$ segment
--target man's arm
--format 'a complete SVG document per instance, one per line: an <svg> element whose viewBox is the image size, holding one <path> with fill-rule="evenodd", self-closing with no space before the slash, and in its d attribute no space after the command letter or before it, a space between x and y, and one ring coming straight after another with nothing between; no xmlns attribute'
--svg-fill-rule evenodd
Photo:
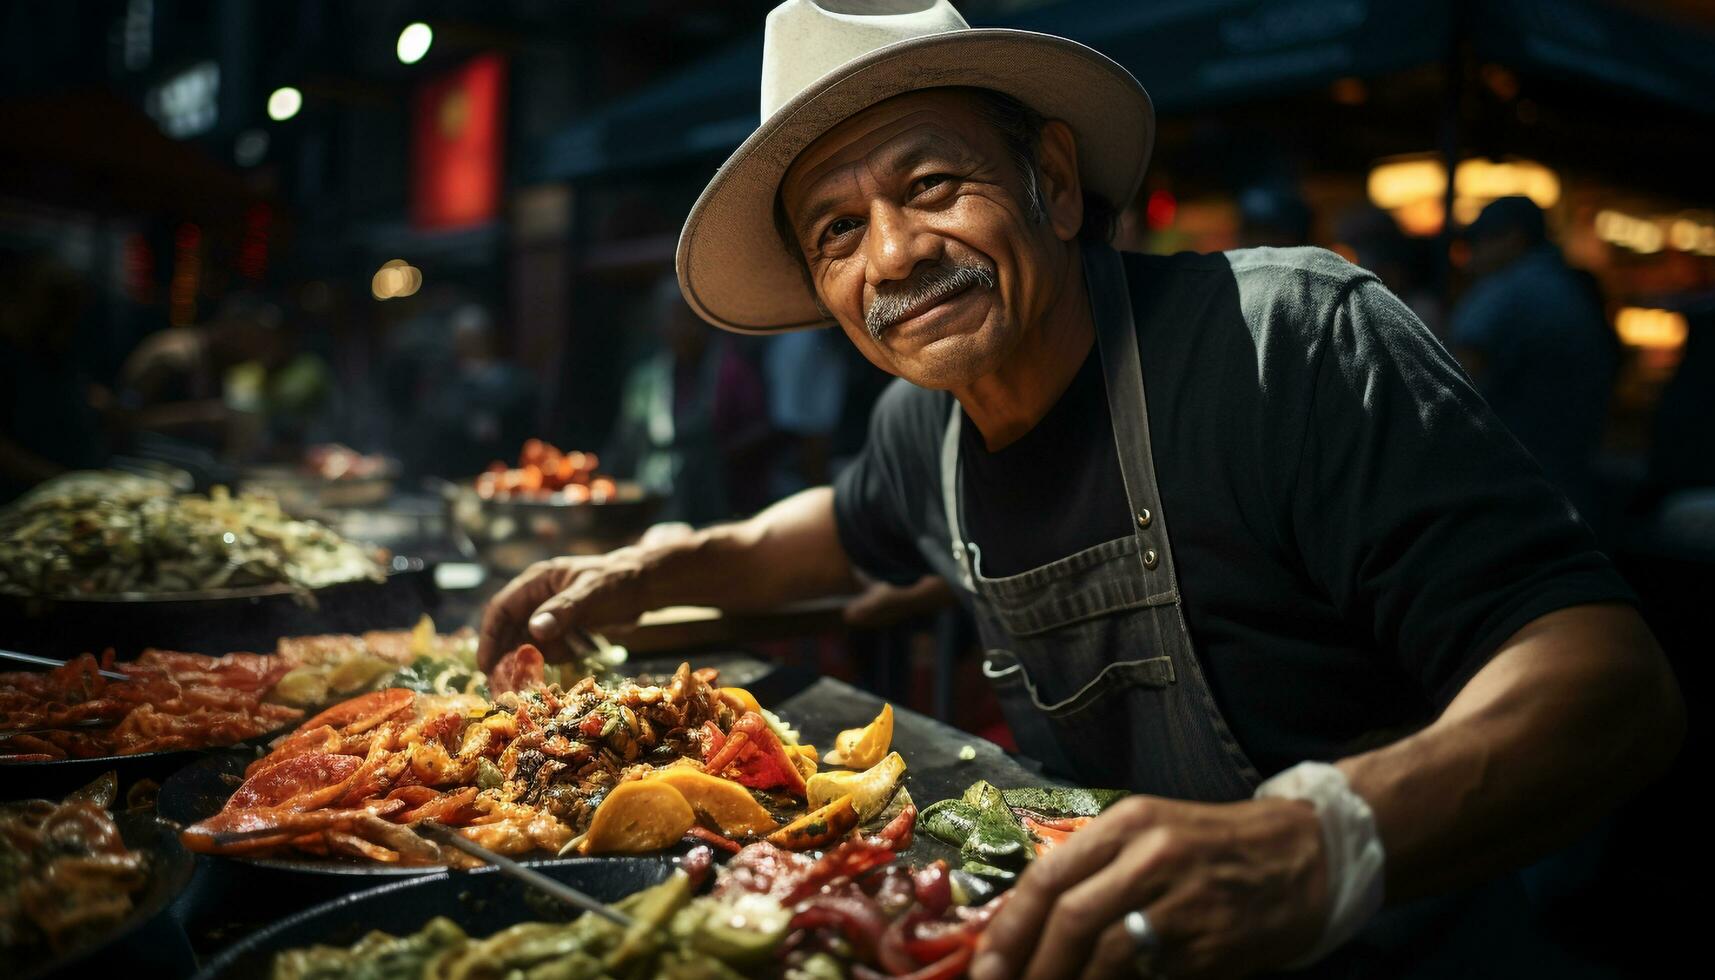
<svg viewBox="0 0 1715 980"><path fill-rule="evenodd" d="M747 520L676 535L667 535L599 556L561 558L535 564L498 592L485 611L479 639L479 663L484 670L515 645L529 639L555 650L571 625L591 629L629 621L652 609L681 604L711 606L730 611L762 611L794 600L856 592L859 587L837 533L832 488L820 486L786 498Z"/></svg>
<svg viewBox="0 0 1715 980"><path fill-rule="evenodd" d="M1519 865L1575 838L1612 808L1664 772L1684 736L1684 702L1655 638L1634 611L1623 605L1588 605L1561 610L1538 618L1516 633L1464 687L1434 724L1401 742L1337 763L1356 792L1371 805L1387 856L1386 889L1390 899L1407 899L1481 880Z"/></svg>
<svg viewBox="0 0 1715 980"><path fill-rule="evenodd" d="M1608 810L1665 770L1684 735L1684 707L1663 654L1635 611L1616 604L1567 608L1535 619L1507 640L1430 727L1395 744L1338 763L1355 791L1371 805L1386 853L1386 897L1398 901L1471 884L1527 862L1584 831ZM1202 805L1136 796L1118 805L1031 866L989 928L974 978L1116 975L1127 971L1133 950L1119 920L1132 909L1143 909L1163 942L1154 968L1173 978L1237 974L1284 965L1309 950L1321 933L1329 899L1320 823L1307 802L1273 799Z"/></svg>

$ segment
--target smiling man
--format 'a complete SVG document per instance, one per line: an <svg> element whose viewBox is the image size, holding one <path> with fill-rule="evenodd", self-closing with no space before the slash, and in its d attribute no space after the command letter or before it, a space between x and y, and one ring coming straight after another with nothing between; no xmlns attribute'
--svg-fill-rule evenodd
<svg viewBox="0 0 1715 980"><path fill-rule="evenodd" d="M1329 976L1484 974L1556 967L1555 952L1535 942L1512 869L1574 837L1666 766L1680 740L1684 710L1661 652L1591 537L1422 326L1374 277L1319 249L1123 258L1107 245L1113 203L1135 196L1150 149L1154 114L1131 75L1091 49L1041 34L968 29L944 0L899 4L790 0L770 15L764 61L764 123L717 173L687 221L678 252L681 286L691 307L720 328L753 333L836 324L873 363L901 378L877 406L865 455L836 484L787 499L750 520L533 568L495 598L482 624L484 662L522 638L554 642L571 626L601 627L674 602L747 609L854 590L864 577L904 584L930 572L948 580L978 622L989 676L1022 751L1066 779L1136 791L1024 873L987 932L972 976L1230 975L1311 963Z"/></svg>

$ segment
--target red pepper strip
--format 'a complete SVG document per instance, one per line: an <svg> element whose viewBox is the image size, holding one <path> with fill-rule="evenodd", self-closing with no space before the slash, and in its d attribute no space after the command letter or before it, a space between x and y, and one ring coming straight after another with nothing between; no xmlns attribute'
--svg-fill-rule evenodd
<svg viewBox="0 0 1715 980"><path fill-rule="evenodd" d="M716 756L724 745L726 737L724 732L712 721L705 721L702 727L702 743L705 761Z"/></svg>
<svg viewBox="0 0 1715 980"><path fill-rule="evenodd" d="M813 896L800 904L789 924L790 929L815 929L829 927L837 928L851 944L861 960L870 960L874 958L876 947L888 923L885 916L875 904L865 898L846 895L825 894Z"/></svg>
<svg viewBox="0 0 1715 980"><path fill-rule="evenodd" d="M1023 816L1021 820L1022 825L1036 841L1036 854L1040 856L1061 843L1075 831L1089 822L1090 818L1085 817L1052 819Z"/></svg>
<svg viewBox="0 0 1715 980"><path fill-rule="evenodd" d="M1090 823L1093 818L1086 816L1062 817L1047 817L1027 813L1021 817L1027 826L1031 825L1069 833L1080 829Z"/></svg>
<svg viewBox="0 0 1715 980"><path fill-rule="evenodd" d="M974 946L966 946L940 960L913 972L898 976L898 980L950 980L963 975L974 954ZM884 980L887 975L860 964L853 967L852 974L854 980Z"/></svg>
<svg viewBox="0 0 1715 980"><path fill-rule="evenodd" d="M913 872L913 883L917 902L922 905L931 917L939 917L951 903L952 899L950 876L947 864L944 860L938 860Z"/></svg>
<svg viewBox="0 0 1715 980"><path fill-rule="evenodd" d="M914 936L906 940L905 948L918 962L925 963L935 962L964 946L974 946L986 922L965 922L933 921L919 924Z"/></svg>
<svg viewBox="0 0 1715 980"><path fill-rule="evenodd" d="M887 847L895 851L904 851L912 846L914 827L918 811L914 805L907 804L896 817L892 820L878 833L867 838L870 843Z"/></svg>
<svg viewBox="0 0 1715 980"><path fill-rule="evenodd" d="M907 949L907 941L914 933L916 925L929 916L922 908L914 906L892 920L883 932L876 950L876 957L879 963L890 975L897 976L913 973L925 962L913 956Z"/></svg>
<svg viewBox="0 0 1715 980"><path fill-rule="evenodd" d="M694 825L686 832L686 838L713 846L729 853L737 854L741 849L741 844L701 825Z"/></svg>
<svg viewBox="0 0 1715 980"><path fill-rule="evenodd" d="M816 893L825 884L842 877L854 879L868 871L892 861L894 856L893 849L867 841L852 839L843 842L828 852L807 871L803 878L782 900L783 905L789 906Z"/></svg>

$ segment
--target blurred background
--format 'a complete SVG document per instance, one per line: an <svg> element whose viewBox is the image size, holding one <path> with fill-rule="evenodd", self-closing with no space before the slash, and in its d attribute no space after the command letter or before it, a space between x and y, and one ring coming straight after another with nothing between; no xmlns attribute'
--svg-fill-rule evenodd
<svg viewBox="0 0 1715 980"><path fill-rule="evenodd" d="M270 466L387 474L394 510L432 515L447 486L477 489L484 500L540 489L597 501L633 491L650 506L616 537L663 518L700 523L749 513L796 488L823 482L861 447L867 411L886 380L835 335L735 338L703 327L678 298L671 262L681 219L717 164L756 126L762 26L769 0L393 0L262 3L239 0L87 0L4 5L0 26L0 497L9 498L61 470L109 465L171 468L201 487ZM1486 397L1562 486L1638 586L1671 649L1707 649L1694 618L1715 566L1715 159L1715 8L1699 0L1275 0L1203 0L1126 4L1092 0L968 0L957 5L973 24L1041 29L1089 43L1127 66L1153 94L1162 122L1151 174L1120 220L1121 245L1153 253L1266 244L1321 244L1375 271L1467 365ZM952 642L945 627L918 631L919 652ZM909 640L893 638L895 670L914 670ZM555 548L603 546L609 539L589 533ZM935 707L951 711L944 664ZM501 572L529 557L489 553Z"/></svg>

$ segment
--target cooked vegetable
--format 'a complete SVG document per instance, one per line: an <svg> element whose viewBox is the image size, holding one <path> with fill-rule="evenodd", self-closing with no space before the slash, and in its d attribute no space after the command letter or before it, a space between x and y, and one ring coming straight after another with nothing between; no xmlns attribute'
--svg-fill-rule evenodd
<svg viewBox="0 0 1715 980"><path fill-rule="evenodd" d="M807 802L810 807L817 808L848 794L853 796L860 822L866 821L883 810L892 796L906 768L905 760L896 752L891 752L877 764L862 772L827 772L814 775L807 782Z"/></svg>
<svg viewBox="0 0 1715 980"><path fill-rule="evenodd" d="M850 794L808 813L767 837L768 842L787 850L804 850L823 846L849 833L860 822Z"/></svg>
<svg viewBox="0 0 1715 980"><path fill-rule="evenodd" d="M836 738L834 749L825 755L823 761L829 764L865 769L878 763L889 751L893 730L893 712L890 704L884 704L878 716L868 725L863 728L842 731Z"/></svg>
<svg viewBox="0 0 1715 980"><path fill-rule="evenodd" d="M1007 806L1048 816L1095 816L1128 794L1125 790L1073 788L1016 788L1001 791Z"/></svg>
<svg viewBox="0 0 1715 980"><path fill-rule="evenodd" d="M967 788L961 799L940 801L924 810L923 829L936 838L959 847L966 873L999 880L1010 880L1025 862L1057 845L1108 806L1127 795L1124 791L1074 788L1026 788L999 790L982 780Z"/></svg>
<svg viewBox="0 0 1715 980"><path fill-rule="evenodd" d="M218 486L207 495L173 495L167 487L121 474L75 473L48 482L0 511L0 592L49 597L173 593L273 584L308 590L343 582L384 579L385 572L373 550L349 541L318 523L290 519L272 497L247 494L235 496Z"/></svg>
<svg viewBox="0 0 1715 980"><path fill-rule="evenodd" d="M128 850L108 810L116 796L116 774L108 773L57 803L39 799L0 804L0 975L15 976L35 968L45 958L96 940L133 910L133 897L147 882L147 855Z"/></svg>
<svg viewBox="0 0 1715 980"><path fill-rule="evenodd" d="M275 980L370 978L374 980L577 980L581 978L665 978L669 980L734 980L743 976L812 980L876 976L876 969L907 977L951 978L961 973L999 902L973 909L956 903L958 888L942 862L915 869L894 865L895 850L872 839L852 838L815 859L761 842L747 846L716 872L710 893L694 897L711 869L709 850L695 848L667 881L614 903L636 921L628 930L589 914L569 923L523 922L483 939L471 939L446 919L433 920L418 935L397 939L376 933L349 949L320 947L281 954L275 961Z"/></svg>
<svg viewBox="0 0 1715 980"><path fill-rule="evenodd" d="M766 834L778 828L779 824L745 787L731 780L704 773L690 766L670 766L649 777L652 781L669 785L680 793L698 815L712 821L724 835L753 836Z"/></svg>
<svg viewBox="0 0 1715 980"><path fill-rule="evenodd" d="M670 784L651 779L625 781L614 788L597 809L589 828L578 847L581 854L638 853L663 849L678 841L695 823L695 813L685 797Z"/></svg>

